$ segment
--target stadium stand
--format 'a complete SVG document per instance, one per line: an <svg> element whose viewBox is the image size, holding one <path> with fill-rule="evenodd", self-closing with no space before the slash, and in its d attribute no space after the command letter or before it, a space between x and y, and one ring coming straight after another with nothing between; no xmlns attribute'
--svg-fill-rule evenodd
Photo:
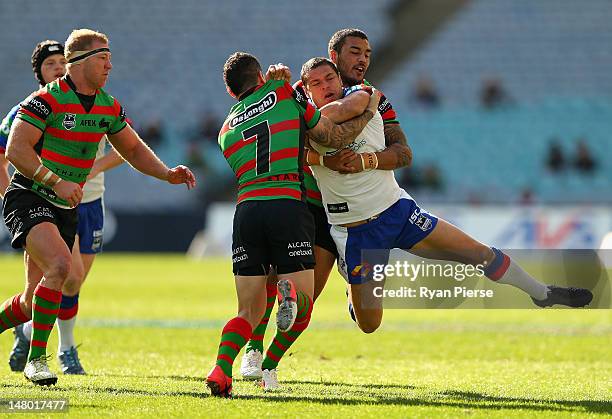
<svg viewBox="0 0 612 419"><path fill-rule="evenodd" d="M436 201L464 201L474 196L478 202L516 202L525 188L532 190L537 202L612 202L612 165L605 156L611 155L612 109L612 26L612 4L606 0L582 2L551 0L471 0L427 40L407 61L398 63L380 85L397 110L414 151L416 165L437 164L445 186L442 192L433 192L426 198ZM164 123L164 140L154 149L171 164L183 161L192 148L191 141L204 114L223 117L232 101L225 92L220 70L226 57L235 50L249 50L266 63L282 61L292 67L295 79L306 56L325 55L328 37L340 27L360 27L367 31L376 49L392 38L387 12L397 1L352 1L350 14L343 0L301 3L279 2L265 10L245 0L223 2L184 0L180 2L133 0L128 1L82 2L59 0L46 4L44 12L33 2L1 3L0 10L5 22L0 28L3 50L0 60L6 81L0 92L0 104L6 111L34 88L28 57L34 44L45 37L64 40L71 28L92 27L110 34L114 68L107 89L121 100L138 128L158 119ZM200 205L199 197L182 191L149 187L143 177L124 167L109 173L108 205L136 207ZM591 177L570 171L555 177L544 168L550 137L558 137L566 150L574 150L576 138L584 138L599 163ZM206 188L209 177L219 187L231 174L212 140L195 149L206 168L200 183ZM424 75L432 80L440 97L441 107L428 112L411 105L407 97L418 79ZM484 79L499 78L513 103L488 112L480 108L479 95Z"/></svg>

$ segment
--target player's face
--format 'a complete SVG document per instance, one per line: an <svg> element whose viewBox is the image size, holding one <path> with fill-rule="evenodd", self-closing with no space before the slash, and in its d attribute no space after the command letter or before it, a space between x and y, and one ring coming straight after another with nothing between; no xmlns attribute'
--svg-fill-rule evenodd
<svg viewBox="0 0 612 419"><path fill-rule="evenodd" d="M55 54L46 58L43 62L41 66L41 71L43 79L45 83L49 83L59 78L64 76L66 71L66 65L67 61L62 54Z"/></svg>
<svg viewBox="0 0 612 419"><path fill-rule="evenodd" d="M112 67L111 60L111 52L102 52L104 53L99 53L87 58L83 64L84 66L83 70L85 78L92 87L96 88L100 88L105 85ZM92 44L91 49L108 48L108 44L98 41L94 41Z"/></svg>
<svg viewBox="0 0 612 419"><path fill-rule="evenodd" d="M325 64L309 71L306 76L306 88L307 92L318 108L319 108L342 97L342 84L339 76L329 65Z"/></svg>
<svg viewBox="0 0 612 419"><path fill-rule="evenodd" d="M332 61L336 64L340 72L344 85L348 86L362 83L370 63L371 49L368 40L355 37L347 37L341 49L340 53L336 54L333 50L331 56Z"/></svg>

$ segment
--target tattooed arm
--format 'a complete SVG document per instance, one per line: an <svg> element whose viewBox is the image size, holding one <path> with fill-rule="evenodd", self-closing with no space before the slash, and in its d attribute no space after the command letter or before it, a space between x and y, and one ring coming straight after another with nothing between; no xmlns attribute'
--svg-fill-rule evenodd
<svg viewBox="0 0 612 419"><path fill-rule="evenodd" d="M336 149L342 148L354 141L357 136L364 128L377 111L378 103L381 96L377 93L371 96L366 110L359 116L351 119L341 124L337 125L322 114L318 124L307 132L310 141L313 141L323 146Z"/></svg>
<svg viewBox="0 0 612 419"><path fill-rule="evenodd" d="M412 162L412 153L411 149L407 144L407 139L402 129L399 124L385 124L384 128L385 142L387 148L382 152L377 153L378 161L378 169L386 170L391 170L403 167L409 167Z"/></svg>

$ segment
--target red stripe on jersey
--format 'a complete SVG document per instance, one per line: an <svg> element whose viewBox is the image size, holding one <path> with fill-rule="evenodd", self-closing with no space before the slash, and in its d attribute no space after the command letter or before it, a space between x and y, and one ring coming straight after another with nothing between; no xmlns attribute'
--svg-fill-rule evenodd
<svg viewBox="0 0 612 419"><path fill-rule="evenodd" d="M70 86L61 78L59 80L59 84L60 88L64 94L70 90Z"/></svg>
<svg viewBox="0 0 612 419"><path fill-rule="evenodd" d="M246 140L240 140L235 143L231 146L224 150L223 153L226 159L228 158L237 151L241 149L243 147L254 142L256 138L256 136L254 136Z"/></svg>
<svg viewBox="0 0 612 419"><path fill-rule="evenodd" d="M383 121L395 120L397 117L397 115L394 109L392 108L383 113L382 117Z"/></svg>
<svg viewBox="0 0 612 419"><path fill-rule="evenodd" d="M314 175L310 167L305 160L303 166L303 171L308 174L314 176Z"/></svg>
<svg viewBox="0 0 612 419"><path fill-rule="evenodd" d="M310 122L310 121L314 116L315 112L315 108L308 102L307 103L304 117L306 121L306 122Z"/></svg>
<svg viewBox="0 0 612 419"><path fill-rule="evenodd" d="M307 192L307 197L313 199L317 201L321 201L322 200L322 196L320 192L318 192L308 189Z"/></svg>
<svg viewBox="0 0 612 419"><path fill-rule="evenodd" d="M297 158L299 154L299 148L287 148L270 153L270 163L283 159L290 158ZM238 168L236 172L236 177L239 178L246 172L255 168L256 158L248 161Z"/></svg>
<svg viewBox="0 0 612 419"><path fill-rule="evenodd" d="M299 148L295 147L296 148L287 148L273 152L271 153L270 158L270 162L274 162L282 159L291 158L297 158L299 154Z"/></svg>
<svg viewBox="0 0 612 419"><path fill-rule="evenodd" d="M105 134L103 133L91 133L70 131L66 130L62 130L52 127L47 127L46 132L55 137L60 138L65 140L81 142L99 142Z"/></svg>
<svg viewBox="0 0 612 419"><path fill-rule="evenodd" d="M23 108L20 108L18 112L18 113L22 113L26 115L42 122L45 122L45 120L44 120L35 114Z"/></svg>
<svg viewBox="0 0 612 419"><path fill-rule="evenodd" d="M281 175L276 175L250 181L239 185L239 189L241 189L254 184L265 182L284 181L295 182L299 182L299 173L288 173Z"/></svg>
<svg viewBox="0 0 612 419"><path fill-rule="evenodd" d="M300 120L298 119L293 119L291 120L287 120L274 124L273 123L270 127L270 131L271 135L273 135L277 133L282 131L299 129L300 127Z"/></svg>
<svg viewBox="0 0 612 419"><path fill-rule="evenodd" d="M243 193L239 195L238 199L238 203L248 198L260 197L279 196L289 196L299 200L303 199L300 191L294 189L288 188L279 188L273 187L271 188L264 188Z"/></svg>
<svg viewBox="0 0 612 419"><path fill-rule="evenodd" d="M92 167L95 159L81 159L71 158L51 151L43 148L41 155L42 158L58 163L74 167L86 169Z"/></svg>
<svg viewBox="0 0 612 419"><path fill-rule="evenodd" d="M218 136L220 137L224 134L229 130L229 124L225 122L221 129Z"/></svg>
<svg viewBox="0 0 612 419"><path fill-rule="evenodd" d="M286 81L283 86L278 87L275 91L277 96L277 99L280 103L280 101L288 99L292 96L293 92L293 89Z"/></svg>

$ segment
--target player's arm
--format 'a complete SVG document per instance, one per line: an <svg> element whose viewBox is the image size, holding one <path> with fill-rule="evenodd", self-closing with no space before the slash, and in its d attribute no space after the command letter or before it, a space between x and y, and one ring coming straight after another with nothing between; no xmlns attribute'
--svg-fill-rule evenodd
<svg viewBox="0 0 612 419"><path fill-rule="evenodd" d="M367 107L371 96L371 94L364 90L360 90L324 106L320 109L321 113L333 122L339 124L356 117L362 114Z"/></svg>
<svg viewBox="0 0 612 419"><path fill-rule="evenodd" d="M390 123L384 125L385 143L387 147L384 151L376 153L378 160L378 169L387 170L391 170L403 167L407 167L411 165L412 159L412 152L407 143L407 139L399 123Z"/></svg>
<svg viewBox="0 0 612 419"><path fill-rule="evenodd" d="M82 198L82 191L80 186L76 183L68 181L64 181L49 169L43 166L42 162L34 149L42 134L41 129L34 125L19 118L16 118L11 129L6 150L6 158L22 175L34 180L52 189L61 198L65 200L73 207L77 206L80 202Z"/></svg>
<svg viewBox="0 0 612 419"><path fill-rule="evenodd" d="M0 151L0 197L4 199L4 194L9 184L9 176L8 171L9 161L5 158L4 152Z"/></svg>
<svg viewBox="0 0 612 419"><path fill-rule="evenodd" d="M91 179L101 173L107 171L116 167L124 163L124 160L118 152L113 148L107 153L107 154L100 158L95 161L91 171L89 175L88 174L88 179Z"/></svg>
<svg viewBox="0 0 612 419"><path fill-rule="evenodd" d="M319 121L314 127L307 131L309 139L323 146L336 149L342 148L354 141L357 136L365 127L372 118L377 110L378 104L380 97L378 93L371 95L367 108L362 114L341 124L336 124L326 117L322 115Z"/></svg>
<svg viewBox="0 0 612 419"><path fill-rule="evenodd" d="M113 134L109 133L108 138L112 145L127 162L137 170L145 174L173 184L185 183L190 190L195 186L195 178L192 172L185 166L180 165L174 168L170 169L164 164L128 124L123 129Z"/></svg>

